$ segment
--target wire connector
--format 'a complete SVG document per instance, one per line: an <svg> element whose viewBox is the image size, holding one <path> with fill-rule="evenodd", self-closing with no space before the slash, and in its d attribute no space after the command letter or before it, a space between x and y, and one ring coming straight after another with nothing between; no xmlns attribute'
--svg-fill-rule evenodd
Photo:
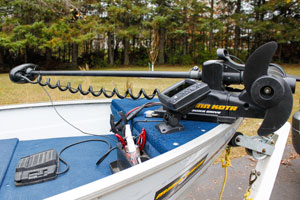
<svg viewBox="0 0 300 200"><path fill-rule="evenodd" d="M149 110L145 112L144 113L145 118L150 118L154 117L153 114L154 116L154 111L153 110Z"/></svg>

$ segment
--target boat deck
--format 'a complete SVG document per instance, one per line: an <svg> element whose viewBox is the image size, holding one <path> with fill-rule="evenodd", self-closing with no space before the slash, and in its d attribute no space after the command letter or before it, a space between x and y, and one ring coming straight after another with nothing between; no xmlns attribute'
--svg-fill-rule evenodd
<svg viewBox="0 0 300 200"><path fill-rule="evenodd" d="M100 142L91 142L79 144L68 149L62 154L62 158L70 164L70 169L67 173L60 175L54 180L38 184L26 186L16 187L14 183L14 179L15 169L20 158L36 153L50 149L56 149L58 152L66 146L73 143L88 139L105 139L100 136L80 136L78 137L72 137L45 139L21 141L14 139L0 140L0 172L0 199L43 199L97 180L112 174L109 163L117 159L117 152L115 149L99 166L95 165L98 160L108 149L107 144ZM156 130L155 125L162 119L157 118L147 119L144 118L144 111L158 108L158 106L144 109L132 122L133 128L133 134L138 135L144 127L147 134L147 140L145 149L151 158L171 150L192 140L205 133L218 125L215 123L185 121L181 121L185 128L185 131L171 134L161 134ZM149 101L144 99L135 101L131 100L113 100L111 104L111 109L117 121L119 117L118 112L122 110L125 114L130 110ZM62 163L59 171L63 171L65 167ZM115 142L111 141L112 146L115 146ZM101 115L101 111L94 111L100 113ZM115 138L111 134L110 137Z"/></svg>
<svg viewBox="0 0 300 200"><path fill-rule="evenodd" d="M100 142L89 142L73 146L62 153L62 158L69 163L70 169L67 173L60 175L54 180L32 185L22 186L16 187L14 183L14 178L15 170L20 158L49 149L55 149L59 151L68 145L77 142L88 139L98 139L101 137L93 136L84 136L80 137L73 137L49 139L22 141L16 139L0 140L0 157L2 158L0 162L1 169L0 176L3 178L0 190L0 199L43 199L54 195L80 186L84 184L89 183L107 176L111 174L109 163L117 159L117 154L114 150L99 166L95 165L98 160L107 150L107 144ZM63 171L66 167L61 162L59 171Z"/></svg>
<svg viewBox="0 0 300 200"><path fill-rule="evenodd" d="M217 123L203 122L197 121L188 121L182 120L181 122L184 127L184 131L168 134L161 134L155 127L156 124L163 122L161 118L144 118L144 112L148 110L154 110L159 108L161 106L155 106L143 109L143 111L136 116L131 123L133 126L133 134L138 135L144 127L147 134L147 141L145 146L145 150L151 158L171 150L196 138L214 128L218 125ZM115 117L117 121L120 117L118 113L122 111L126 113L138 106L142 105L148 102L154 102L151 100L142 99L137 100L125 99L122 100L113 100L111 106L112 113ZM153 101L158 102L158 98Z"/></svg>

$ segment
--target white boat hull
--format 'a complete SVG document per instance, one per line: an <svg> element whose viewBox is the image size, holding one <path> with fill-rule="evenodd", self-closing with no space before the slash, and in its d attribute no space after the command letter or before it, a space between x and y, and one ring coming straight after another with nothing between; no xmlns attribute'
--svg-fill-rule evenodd
<svg viewBox="0 0 300 200"><path fill-rule="evenodd" d="M3 123L0 128L0 139L15 138L22 140L47 139L51 138L68 137L84 135L80 131L76 130L60 118L50 103L37 103L35 104L25 104L0 107L0 119ZM80 127L84 131L97 134L109 134L110 127L109 120L111 100L88 100L86 101L76 101L54 102L56 108L63 117L76 126Z"/></svg>
<svg viewBox="0 0 300 200"><path fill-rule="evenodd" d="M234 124L221 124L210 131L183 145L140 164L107 177L68 191L49 198L50 199L117 199L181 199L188 191L190 187L212 163L226 146L241 123L242 119L238 119ZM57 137L65 137L83 134L78 131L59 118L53 109L49 104L33 104L35 105L17 106L8 106L0 108L0 120L8 122L0 128L0 138L5 139L17 137L21 140L43 139ZM57 110L70 122L87 132L100 133L107 134L109 130L109 101L83 101L79 102L72 102L56 103Z"/></svg>

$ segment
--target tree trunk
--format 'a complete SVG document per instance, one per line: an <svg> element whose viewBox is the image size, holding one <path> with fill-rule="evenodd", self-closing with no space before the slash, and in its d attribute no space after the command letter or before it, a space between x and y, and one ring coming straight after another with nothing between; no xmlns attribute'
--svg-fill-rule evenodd
<svg viewBox="0 0 300 200"><path fill-rule="evenodd" d="M152 64L152 69L150 70L154 71L154 68L155 62L152 62L151 66Z"/></svg>
<svg viewBox="0 0 300 200"><path fill-rule="evenodd" d="M67 61L66 60L66 45L64 45L63 54L63 62Z"/></svg>
<svg viewBox="0 0 300 200"><path fill-rule="evenodd" d="M72 61L71 60L71 53L72 47L71 43L68 43L68 62Z"/></svg>
<svg viewBox="0 0 300 200"><path fill-rule="evenodd" d="M194 28L191 35L191 51L190 49L192 56L193 58L195 54L194 50L195 52L195 47L194 34Z"/></svg>
<svg viewBox="0 0 300 200"><path fill-rule="evenodd" d="M206 34L203 30L202 33L202 50L205 51L207 46L206 45Z"/></svg>
<svg viewBox="0 0 300 200"><path fill-rule="evenodd" d="M228 35L229 31L229 24L227 24L225 34L225 49L227 49L229 45Z"/></svg>
<svg viewBox="0 0 300 200"><path fill-rule="evenodd" d="M61 48L59 46L58 51L58 59L61 60Z"/></svg>
<svg viewBox="0 0 300 200"><path fill-rule="evenodd" d="M24 50L24 62L27 63L28 63L28 49L27 44Z"/></svg>
<svg viewBox="0 0 300 200"><path fill-rule="evenodd" d="M72 55L72 65L73 67L77 67L78 65L78 44L74 43L73 42Z"/></svg>
<svg viewBox="0 0 300 200"><path fill-rule="evenodd" d="M120 42L117 38L116 40L116 45L114 49L114 63L116 60L119 64L120 63L122 62L118 62L120 58L119 51L119 44Z"/></svg>
<svg viewBox="0 0 300 200"><path fill-rule="evenodd" d="M255 45L253 49L255 49L259 46L260 46L262 38L262 34L260 33L256 33L254 37L255 37ZM261 21L263 21L264 15L264 13L259 13L261 12L257 9L257 10L255 14L256 16L255 17L258 24ZM256 4L257 2L257 5L256 6L260 8L264 2L265 1L259 0L257 0Z"/></svg>
<svg viewBox="0 0 300 200"><path fill-rule="evenodd" d="M47 47L46 50L46 65L49 66L50 66L52 54L52 50L51 49Z"/></svg>
<svg viewBox="0 0 300 200"><path fill-rule="evenodd" d="M248 28L247 33L247 58L250 54L250 31Z"/></svg>
<svg viewBox="0 0 300 200"><path fill-rule="evenodd" d="M108 42L107 40L108 44L108 57L109 63L110 65L114 65L114 57L113 42L113 34L110 32L108 32Z"/></svg>
<svg viewBox="0 0 300 200"><path fill-rule="evenodd" d="M278 44L279 50L279 58L278 56L279 63L281 63L281 59L282 55L281 57L282 51L282 44L280 43Z"/></svg>
<svg viewBox="0 0 300 200"><path fill-rule="evenodd" d="M134 36L133 35L132 42L132 51L135 52L136 41L136 37Z"/></svg>
<svg viewBox="0 0 300 200"><path fill-rule="evenodd" d="M124 37L124 41L123 39L124 45L124 63L122 64L126 65L129 65L129 41L127 37Z"/></svg>
<svg viewBox="0 0 300 200"><path fill-rule="evenodd" d="M240 29L239 22L240 24L240 19L238 19L235 26L235 34L234 49L234 54L238 56L240 51L238 50L240 45ZM241 4L241 0L237 0L237 5L236 5L237 7L235 13L239 15L240 14Z"/></svg>
<svg viewBox="0 0 300 200"><path fill-rule="evenodd" d="M165 64L164 52L165 44L165 30L164 28L160 28L159 31L159 47L158 62L160 64Z"/></svg>
<svg viewBox="0 0 300 200"><path fill-rule="evenodd" d="M184 34L183 43L183 54L184 56L187 55L187 34Z"/></svg>
<svg viewBox="0 0 300 200"><path fill-rule="evenodd" d="M88 44L88 53L91 54L92 53L93 45L93 40L90 40Z"/></svg>
<svg viewBox="0 0 300 200"><path fill-rule="evenodd" d="M212 49L213 43L213 23L212 23L214 11L214 0L211 0L211 7L210 20L210 24L209 22L210 26L209 39L209 53Z"/></svg>
<svg viewBox="0 0 300 200"><path fill-rule="evenodd" d="M4 61L3 56L4 58L4 54L2 49L0 47L0 69L3 69Z"/></svg>

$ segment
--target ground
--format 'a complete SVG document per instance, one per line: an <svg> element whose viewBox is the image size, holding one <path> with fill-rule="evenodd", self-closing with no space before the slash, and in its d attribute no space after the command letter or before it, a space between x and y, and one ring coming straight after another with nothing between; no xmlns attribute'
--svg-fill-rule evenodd
<svg viewBox="0 0 300 200"><path fill-rule="evenodd" d="M285 151L278 173L273 190L271 195L270 200L300 200L300 157L294 150L291 145L288 145L285 150ZM249 182L249 175L251 170L255 168L256 162L252 157L248 156L243 156L245 157L237 158L232 160L232 166L228 168L228 178L222 200L239 200L243 199L243 196L247 189ZM214 200L219 199L219 196L223 182L224 176L224 170L219 162L218 163L210 167L193 186L189 194L184 200Z"/></svg>

